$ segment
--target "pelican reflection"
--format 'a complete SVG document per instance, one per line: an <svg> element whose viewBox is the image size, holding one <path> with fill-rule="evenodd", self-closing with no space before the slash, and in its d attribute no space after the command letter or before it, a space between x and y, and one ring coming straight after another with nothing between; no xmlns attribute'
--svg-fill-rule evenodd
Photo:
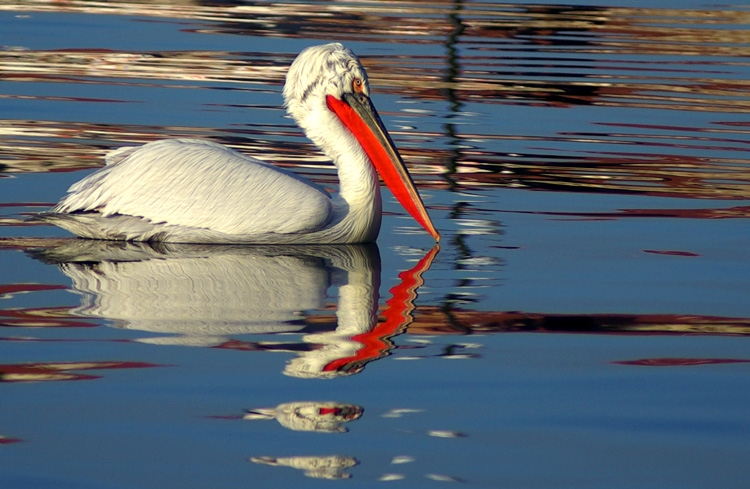
<svg viewBox="0 0 750 489"><path fill-rule="evenodd" d="M296 431L327 433L344 433L348 431L344 424L359 419L365 410L360 406L353 404L328 401L298 401L296 402L284 403L272 408L259 408L247 410L241 419L250 420L269 420L274 419L282 426L291 430Z"/></svg>
<svg viewBox="0 0 750 489"><path fill-rule="evenodd" d="M69 240L57 245L29 251L32 256L57 265L72 281L72 290L81 296L81 305L73 309L74 314L108 319L116 327L153 333L137 341L154 344L197 346L254 350L291 350L300 352L285 367L284 374L307 378L328 378L359 372L368 362L386 355L393 347L390 337L403 331L410 322L416 290L422 283L421 275L430 265L438 250L434 248L412 269L399 275L401 282L392 289L383 322L377 321L381 267L377 245L274 246L221 245L194 245L86 240ZM337 325L334 331L309 331L305 311L324 309L331 287L338 290ZM254 343L229 339L231 335L264 334L271 333L302 333L302 344L280 346L278 342Z"/></svg>
<svg viewBox="0 0 750 489"><path fill-rule="evenodd" d="M250 460L255 463L272 466L284 466L302 470L307 477L323 479L346 479L351 478L351 474L344 471L358 464L358 461L354 457L337 455L331 455L329 456L303 456L281 457L251 457Z"/></svg>

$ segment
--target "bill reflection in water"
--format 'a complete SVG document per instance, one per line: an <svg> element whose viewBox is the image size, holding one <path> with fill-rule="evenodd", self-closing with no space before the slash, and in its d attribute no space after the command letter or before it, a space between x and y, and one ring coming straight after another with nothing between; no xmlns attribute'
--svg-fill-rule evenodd
<svg viewBox="0 0 750 489"><path fill-rule="evenodd" d="M254 351L294 351L298 355L286 363L284 374L304 378L332 378L361 372L368 362L387 356L395 346L390 338L403 332L413 320L412 314L418 289L423 283L422 274L428 270L439 250L437 246L424 255L411 269L400 273L398 282L391 290L383 311L378 308L381 276L380 253L376 245L304 246L210 246L66 239L62 240L31 240L24 245L26 253L43 262L55 265L73 282L72 290L81 297L81 303L71 311L72 315L107 319L113 327L137 330L153 334L135 341L158 345L179 345ZM275 420L287 430L315 433L347 433L345 424L361 419L365 409L357 404L327 401L290 401L271 408L253 408L238 416L209 416L215 418L251 420ZM299 469L310 478L341 479L352 477L348 470L361 462L352 455L321 454L284 456L256 455L247 460L257 464ZM301 315L307 310L324 309L330 287L338 287L335 331L324 331ZM231 339L233 335L269 334L298 333L303 336L299 343L253 342ZM385 474L383 480L401 475Z"/></svg>
<svg viewBox="0 0 750 489"><path fill-rule="evenodd" d="M107 319L116 327L154 333L137 341L151 344L197 346L243 350L294 351L299 353L285 367L284 374L305 378L330 378L360 372L368 362L386 356L395 347L389 338L402 332L411 323L417 289L422 283L421 274L428 269L438 250L436 246L410 270L400 274L401 282L391 290L392 298L388 300L383 322L377 321L380 280L380 254L376 245L300 246L228 246L157 244L82 240L65 240L52 247L29 248L28 253L40 260L58 265L61 271L72 280L74 291L81 296L81 305L72 312L77 315ZM338 286L337 324L334 331L306 333L308 326L303 312L325 308L328 288ZM232 335L291 333L303 334L301 343L287 344L242 341L231 339Z"/></svg>

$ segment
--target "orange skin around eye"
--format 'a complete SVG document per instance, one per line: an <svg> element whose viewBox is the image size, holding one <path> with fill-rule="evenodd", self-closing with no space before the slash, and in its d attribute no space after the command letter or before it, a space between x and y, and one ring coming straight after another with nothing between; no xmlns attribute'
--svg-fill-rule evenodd
<svg viewBox="0 0 750 489"><path fill-rule="evenodd" d="M363 92L363 84L361 79L357 78L355 78L352 83L352 87L354 92L359 94Z"/></svg>

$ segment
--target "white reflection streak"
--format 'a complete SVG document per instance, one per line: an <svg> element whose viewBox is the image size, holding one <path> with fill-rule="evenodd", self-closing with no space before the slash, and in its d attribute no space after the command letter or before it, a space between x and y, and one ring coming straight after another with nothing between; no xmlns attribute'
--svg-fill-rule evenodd
<svg viewBox="0 0 750 489"><path fill-rule="evenodd" d="M350 263L347 283L339 287L339 302L337 310L338 325L335 332L304 335L303 342L324 346L320 348L304 352L287 363L284 374L302 378L330 378L353 372L342 372L338 370L326 371L326 366L338 359L356 356L357 351L362 348L362 343L352 340L352 336L369 331L377 323L377 313L378 289L380 280L378 268L376 277L372 268L365 267L363 263Z"/></svg>
<svg viewBox="0 0 750 489"><path fill-rule="evenodd" d="M56 263L73 282L73 291L81 296L81 304L73 313L108 319L117 327L177 336L147 337L140 342L202 346L216 346L226 341L226 334L258 334L300 331L305 325L298 323L304 311L323 308L328 288L333 283L340 282L339 327L341 336L368 329L373 322L379 276L379 255L376 246L285 247L281 246L211 246L173 245L156 247L141 243L118 243L102 241L72 240L63 246L31 253L44 261Z"/></svg>
<svg viewBox="0 0 750 489"><path fill-rule="evenodd" d="M300 330L302 326L288 323L300 318L298 311L322 307L328 281L325 269L309 266L304 257L286 256L204 254L166 259L155 258L135 261L101 261L93 268L85 264L69 263L61 265L62 271L73 280L73 288L82 296L82 304L73 313L113 320L116 327L159 333L175 334L180 336L141 339L141 342L208 346L222 343L226 334L276 333Z"/></svg>
<svg viewBox="0 0 750 489"><path fill-rule="evenodd" d="M262 350L271 343L251 343L230 339L228 335L247 334L292 333L305 329L305 311L324 308L329 286L338 285L337 327L334 331L303 335L302 342L312 346L287 362L284 374L304 378L330 378L358 373L369 362L385 356L394 345L387 340L405 327L422 273L437 252L436 247L406 276L406 296L390 306L392 318L378 325L378 306L380 279L380 256L376 245L277 246L230 246L155 244L72 239L49 247L29 245L31 256L55 264L73 281L72 290L81 296L81 305L71 312L79 315L108 319L116 327L166 335L137 339L143 343Z"/></svg>
<svg viewBox="0 0 750 489"><path fill-rule="evenodd" d="M331 378L358 373L369 362L387 356L394 345L389 338L400 333L413 321L414 300L423 281L420 275L428 269L440 247L433 248L412 269L399 273L400 283L389 291L394 296L386 302L383 322L377 322L380 279L380 255L376 245L273 246L223 245L188 245L72 239L25 244L29 254L40 260L57 265L73 282L73 291L81 296L81 305L73 310L74 314L109 319L115 327L171 335L136 339L144 343L248 349L265 349L266 343L249 343L229 339L227 335L242 334L290 333L305 329L305 311L324 308L329 286L338 285L337 325L335 331L309 334L301 338L312 347L287 363L284 374L304 378Z"/></svg>
<svg viewBox="0 0 750 489"><path fill-rule="evenodd" d="M305 475L312 478L329 479L343 479L350 478L352 475L343 471L358 464L356 459L352 457L333 455L330 456L307 456L277 457L254 457L250 458L251 462L273 466L285 466L297 469L303 470Z"/></svg>
<svg viewBox="0 0 750 489"><path fill-rule="evenodd" d="M242 419L249 420L266 420L275 419L282 427L295 431L315 432L324 433L344 433L348 431L342 424L356 420L361 417L364 411L362 407L352 404L334 402L298 401L278 405L274 408L259 408L248 410Z"/></svg>

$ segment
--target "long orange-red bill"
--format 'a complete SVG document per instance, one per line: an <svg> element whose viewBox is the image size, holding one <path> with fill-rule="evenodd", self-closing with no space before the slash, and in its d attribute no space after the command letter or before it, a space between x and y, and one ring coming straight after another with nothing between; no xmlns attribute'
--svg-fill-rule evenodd
<svg viewBox="0 0 750 489"><path fill-rule="evenodd" d="M402 159L369 98L364 93L345 93L342 101L331 95L327 96L327 105L341 120L358 140L381 176L403 207L411 214L414 219L438 241L440 237L431 220L409 173Z"/></svg>

